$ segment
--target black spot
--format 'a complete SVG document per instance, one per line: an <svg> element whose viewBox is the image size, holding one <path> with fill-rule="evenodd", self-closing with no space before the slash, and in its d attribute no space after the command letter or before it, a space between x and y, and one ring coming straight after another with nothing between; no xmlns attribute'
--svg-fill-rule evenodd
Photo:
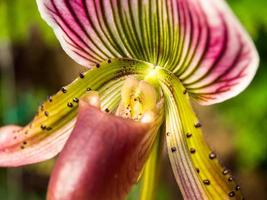
<svg viewBox="0 0 267 200"><path fill-rule="evenodd" d="M41 111L44 111L44 106L42 104L40 107ZM38 116L38 113L37 114Z"/></svg>
<svg viewBox="0 0 267 200"><path fill-rule="evenodd" d="M233 191L232 191L228 193L229 198L230 197L234 197L235 196L235 192Z"/></svg>
<svg viewBox="0 0 267 200"><path fill-rule="evenodd" d="M72 108L73 106L73 104L69 102L67 104L68 107Z"/></svg>
<svg viewBox="0 0 267 200"><path fill-rule="evenodd" d="M85 90L90 91L91 91L91 88L88 88Z"/></svg>
<svg viewBox="0 0 267 200"><path fill-rule="evenodd" d="M22 145L19 147L22 149L26 148Z"/></svg>
<svg viewBox="0 0 267 200"><path fill-rule="evenodd" d="M45 125L41 125L40 127L43 131L44 129L45 131L46 127Z"/></svg>
<svg viewBox="0 0 267 200"><path fill-rule="evenodd" d="M79 101L79 99L75 97L74 99L73 97L73 102L78 103Z"/></svg>
<svg viewBox="0 0 267 200"><path fill-rule="evenodd" d="M109 65L111 62L110 58L108 61Z"/></svg>
<svg viewBox="0 0 267 200"><path fill-rule="evenodd" d="M46 130L48 131L52 130L52 127L47 127Z"/></svg>
<svg viewBox="0 0 267 200"><path fill-rule="evenodd" d="M47 111L44 112L44 113L47 118L49 116L49 112Z"/></svg>
<svg viewBox="0 0 267 200"><path fill-rule="evenodd" d="M186 133L186 137L189 138L193 137L192 136L192 133Z"/></svg>
<svg viewBox="0 0 267 200"><path fill-rule="evenodd" d="M82 73L79 74L79 75L82 80L84 78L84 74Z"/></svg>
<svg viewBox="0 0 267 200"><path fill-rule="evenodd" d="M25 141L22 143L25 145L28 143Z"/></svg>
<svg viewBox="0 0 267 200"><path fill-rule="evenodd" d="M200 173L200 169L198 168L196 168L196 172L199 173Z"/></svg>
<svg viewBox="0 0 267 200"><path fill-rule="evenodd" d="M174 152L176 152L177 148L176 150L176 147L171 147L171 151Z"/></svg>
<svg viewBox="0 0 267 200"><path fill-rule="evenodd" d="M203 183L206 185L210 185L210 181L208 179L204 179L206 180L203 180Z"/></svg>
<svg viewBox="0 0 267 200"><path fill-rule="evenodd" d="M241 188L238 184L235 189L237 190L235 191L239 191Z"/></svg>
<svg viewBox="0 0 267 200"><path fill-rule="evenodd" d="M225 175L229 174L230 171L226 169L223 170L223 175Z"/></svg>
<svg viewBox="0 0 267 200"><path fill-rule="evenodd" d="M216 158L218 156L213 152L212 152L209 154L209 158L212 160Z"/></svg>
<svg viewBox="0 0 267 200"><path fill-rule="evenodd" d="M196 127L194 128L198 128L202 127L202 124L199 122L197 122L194 126Z"/></svg>
<svg viewBox="0 0 267 200"><path fill-rule="evenodd" d="M166 135L169 136L170 136L170 132L167 132Z"/></svg>
<svg viewBox="0 0 267 200"><path fill-rule="evenodd" d="M67 89L63 87L62 86L61 90L63 93L67 93Z"/></svg>
<svg viewBox="0 0 267 200"><path fill-rule="evenodd" d="M193 154L197 151L193 148L190 148L190 153Z"/></svg>
<svg viewBox="0 0 267 200"><path fill-rule="evenodd" d="M187 90L185 89L183 92L183 94L187 94Z"/></svg>
<svg viewBox="0 0 267 200"><path fill-rule="evenodd" d="M51 96L49 96L48 99L49 102L52 102L53 101Z"/></svg>
<svg viewBox="0 0 267 200"><path fill-rule="evenodd" d="M100 66L100 64L96 64L96 67L99 68Z"/></svg>
<svg viewBox="0 0 267 200"><path fill-rule="evenodd" d="M105 112L109 113L111 111L107 108L106 107Z"/></svg>
<svg viewBox="0 0 267 200"><path fill-rule="evenodd" d="M228 179L229 182L232 182L233 180L232 176L231 178L230 176Z"/></svg>

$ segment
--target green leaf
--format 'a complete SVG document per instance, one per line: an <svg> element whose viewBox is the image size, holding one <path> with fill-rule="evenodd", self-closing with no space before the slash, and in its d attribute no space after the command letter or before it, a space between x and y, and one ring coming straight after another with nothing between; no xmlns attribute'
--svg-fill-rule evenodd
<svg viewBox="0 0 267 200"><path fill-rule="evenodd" d="M229 0L229 2L231 6L239 18L242 23L248 30L253 37L256 38L258 37L260 27L263 26L266 30L267 28L267 24L266 5L266 1L264 0L250 1L252 0Z"/></svg>
<svg viewBox="0 0 267 200"><path fill-rule="evenodd" d="M0 41L12 40L13 41L21 41L29 39L29 37L31 30L37 29L45 40L50 43L55 42L56 38L51 30L41 18L37 8L36 2L33 0L1 0L0 3Z"/></svg>

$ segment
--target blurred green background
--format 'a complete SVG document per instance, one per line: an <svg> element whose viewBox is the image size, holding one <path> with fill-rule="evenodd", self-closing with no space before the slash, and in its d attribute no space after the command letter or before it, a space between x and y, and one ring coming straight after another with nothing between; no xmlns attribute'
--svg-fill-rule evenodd
<svg viewBox="0 0 267 200"><path fill-rule="evenodd" d="M261 58L261 63L257 75L247 90L237 97L219 105L204 107L195 106L204 126L205 135L212 148L218 152L223 163L232 170L238 183L242 186L246 199L267 200L267 93L267 0L229 0L231 7L254 39ZM41 20L34 0L0 0L0 127L5 124L16 123L24 125L32 118L38 106L48 95L56 92L62 86L72 81L82 69L64 53L50 28ZM49 161L44 163L17 169L0 169L0 199L19 200L35 200L44 199L50 171L54 161ZM168 158L164 158L164 167L159 184L157 199L162 200L181 199L168 162Z"/></svg>

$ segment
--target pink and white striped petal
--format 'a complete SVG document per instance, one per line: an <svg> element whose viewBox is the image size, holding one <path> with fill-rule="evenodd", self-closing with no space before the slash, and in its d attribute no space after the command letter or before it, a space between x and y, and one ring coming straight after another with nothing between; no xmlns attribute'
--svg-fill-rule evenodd
<svg viewBox="0 0 267 200"><path fill-rule="evenodd" d="M40 11L43 17L53 28L62 46L69 55L80 64L89 67L103 60L110 58L120 58L124 57L142 60L165 68L176 74L193 97L200 103L206 105L220 102L235 96L247 87L254 76L259 62L256 50L250 38L227 5L223 0L96 0L37 0Z"/></svg>
<svg viewBox="0 0 267 200"><path fill-rule="evenodd" d="M180 78L190 94L201 104L207 105L224 101L237 95L247 87L255 75L259 62L259 58L253 43L232 12L223 0L208 0L204 1L198 0L192 0L191 2L197 2L202 9L200 14L204 16L203 19L206 19L198 25L205 28L202 41L200 38L199 43L203 42L204 46L197 48L196 52L191 61L184 70L177 70L177 74Z"/></svg>
<svg viewBox="0 0 267 200"><path fill-rule="evenodd" d="M0 128L0 167L16 167L25 165L39 162L50 159L57 155L62 149L72 130L75 121L73 121L68 123L60 129L56 131L52 134L48 133L44 133L34 134L38 132L35 127L35 131L27 126L23 128L16 126L8 126ZM50 134L48 138L47 134Z"/></svg>

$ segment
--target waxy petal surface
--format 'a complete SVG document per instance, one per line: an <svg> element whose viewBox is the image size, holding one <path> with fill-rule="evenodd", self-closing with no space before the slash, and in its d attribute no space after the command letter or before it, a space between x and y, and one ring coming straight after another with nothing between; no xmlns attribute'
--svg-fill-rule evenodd
<svg viewBox="0 0 267 200"><path fill-rule="evenodd" d="M65 51L75 60L82 65L90 67L96 63L109 58L120 58L124 57L142 60L167 69L177 75L192 96L200 103L206 105L220 102L235 96L247 87L254 76L258 65L258 55L252 42L224 0L107 0L37 0L40 11L43 17L53 28Z"/></svg>
<svg viewBox="0 0 267 200"><path fill-rule="evenodd" d="M150 132L151 124L145 124L128 120L105 113L81 101L77 121L73 131L57 161L51 176L48 193L48 200L70 200L74 199L85 200L89 199L94 200L117 200L124 199L132 185L135 184L149 153L157 132Z"/></svg>
<svg viewBox="0 0 267 200"><path fill-rule="evenodd" d="M56 95L49 97L49 99L40 106L38 113L32 121L27 126L23 127L11 126L0 128L0 166L9 166L14 167L38 162L52 158L61 151L73 128L76 118L78 105L80 97L84 95L88 91L94 90L99 92L101 103L101 109L111 112L115 112L120 100L121 91L120 90L127 75L134 75L141 78L146 75L153 66L147 63L120 59L118 60L109 60L99 64L93 69L81 74L74 82L67 86L62 88Z"/></svg>

